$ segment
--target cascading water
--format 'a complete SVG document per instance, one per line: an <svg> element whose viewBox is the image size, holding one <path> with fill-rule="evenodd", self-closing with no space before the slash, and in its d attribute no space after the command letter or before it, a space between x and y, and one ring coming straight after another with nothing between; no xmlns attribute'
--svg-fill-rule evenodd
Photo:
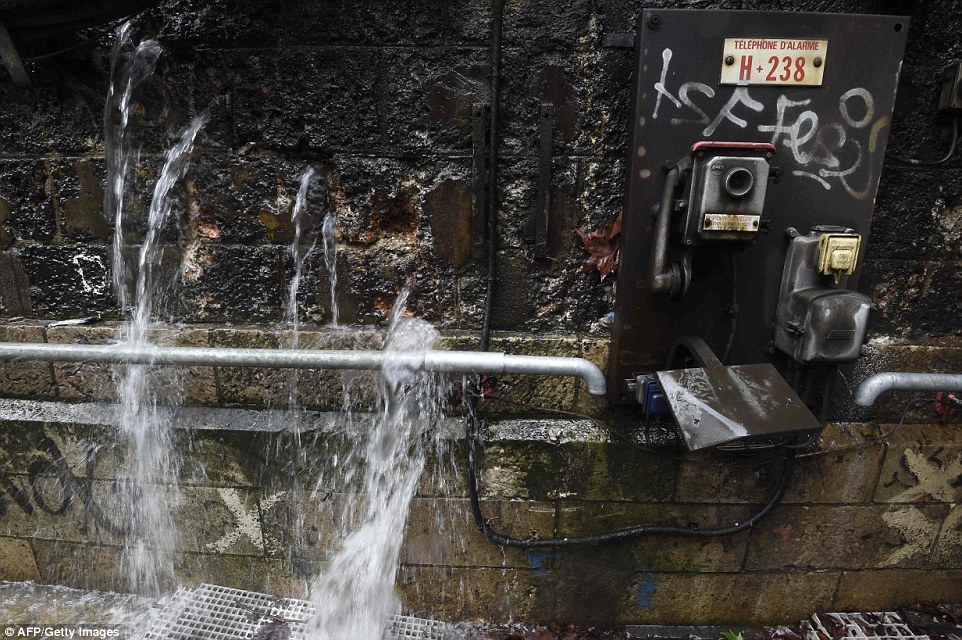
<svg viewBox="0 0 962 640"><path fill-rule="evenodd" d="M404 356L431 349L439 335L427 322L403 318L407 291L398 297L384 349L400 357L375 377L375 418L360 429L349 388L357 379L344 378L344 434L352 439L332 481L340 488L356 488L362 497L348 506L352 510L363 504L356 528L341 531L342 541L327 570L312 582L311 599L317 613L310 626L310 636L326 640L347 637L379 638L398 603L394 595L394 579L408 511L427 458L426 436L441 416L448 387L440 376L411 370ZM149 331L157 301L170 283L157 276L162 254L161 233L172 212L171 190L184 175L193 144L207 116L196 118L169 152L151 199L146 236L139 250L135 276L124 260L130 224L124 214L129 175L139 153L130 130L131 112L137 87L152 73L161 49L153 40L141 43L128 58L121 51L130 44L130 25L120 28L106 116L109 176L107 210L115 218L114 271L118 300L132 315L122 337L130 346L149 346ZM143 593L159 594L173 576L173 554L178 544L174 518L181 500L177 482L179 462L171 446L170 416L161 405L176 400L176 387L160 368L130 364L118 370L121 432L129 439L130 527L126 551L127 588ZM299 347L298 292L310 254L315 248L306 202L315 171L304 171L292 213L294 236L289 251L294 267L283 324L291 331L288 347ZM329 211L320 228L325 265L329 276L331 325L338 328L336 216ZM302 413L298 404L297 374L293 373L289 391L296 459L304 463L300 439ZM296 515L291 536L298 541L303 517ZM296 480L292 487L295 501L308 499ZM440 434L434 429L436 444L440 448Z"/></svg>
<svg viewBox="0 0 962 640"><path fill-rule="evenodd" d="M125 51L130 45L133 28L132 23L128 21L118 28L111 54L111 78L105 109L104 122L105 156L108 178L108 187L105 191L104 211L106 216L113 219L115 228L113 243L112 270L114 288L120 308L126 310L129 306L128 286L130 275L124 253L128 230L124 213L127 199L130 170L139 153L139 144L135 141L131 126L134 107L134 96L143 82L152 75L161 52L161 46L153 39L144 40L129 53Z"/></svg>
<svg viewBox="0 0 962 640"><path fill-rule="evenodd" d="M311 231L312 220L307 211L308 192L315 174L314 169L309 167L301 175L299 187L291 213L291 218L294 234L287 251L295 268L289 284L287 303L282 323L289 331L288 348L297 348L300 342L298 296L306 261L316 246L316 235ZM292 369L288 374L288 406L285 418L292 437L293 450L285 452L285 456L294 470L304 467L307 462L301 439L304 417L299 395L300 370ZM300 506L295 504L292 509L289 536L295 547L304 542L304 514ZM296 496L304 494L296 472L292 476L291 494ZM289 565L294 558L288 557Z"/></svg>
<svg viewBox="0 0 962 640"><path fill-rule="evenodd" d="M308 191L315 174L314 168L307 168L301 176L299 188L292 211L292 224L294 231L294 236L288 248L288 252L294 264L294 273L289 284L287 304L283 320L284 324L292 330L291 348L297 348L298 328L299 320L297 302L298 293L303 274L305 262L315 248L315 239L310 236L310 218L307 213L307 201ZM325 256L327 250L325 237Z"/></svg>
<svg viewBox="0 0 962 640"><path fill-rule="evenodd" d="M109 173L104 212L114 218L113 279L118 302L123 310L130 309L130 320L122 329L121 340L134 348L149 345L148 331L157 302L170 283L157 277L162 255L161 233L172 212L171 190L183 176L197 135L207 118L206 114L196 117L173 148L169 150L151 197L145 236L137 253L136 270L128 262L131 225L129 219L129 178L139 156L138 132L134 128L133 113L138 89L153 72L162 49L156 41L146 39L128 53L133 28L129 22L118 29L112 55L111 81L105 112L105 154ZM170 444L170 418L160 405L179 402L179 389L168 374L145 365L127 365L116 368L120 431L127 444L126 489L122 509L130 516L124 552L127 583L121 586L137 592L157 594L172 576L172 559L177 540L174 514L181 501L177 487L178 462Z"/></svg>
<svg viewBox="0 0 962 640"><path fill-rule="evenodd" d="M377 381L377 415L373 424L352 443L351 471L360 474L360 491L366 501L360 525L346 536L327 568L313 583L310 596L317 613L308 627L310 637L319 640L350 638L381 638L388 616L396 611L398 605L393 588L408 510L426 461L425 439L441 416L448 387L440 376L412 370L403 357L432 349L439 335L430 324L420 320L402 318L407 294L403 292L396 303L384 351L398 356L397 360L386 365ZM438 430L432 431L439 442Z"/></svg>
<svg viewBox="0 0 962 640"><path fill-rule="evenodd" d="M160 381L170 382L149 365L126 365L120 372L118 387L121 432L128 438L130 497L130 536L127 540L125 558L129 588L138 593L159 594L173 572L172 560L177 544L175 513L181 502L177 476L179 468L178 458L171 444L171 416L158 405ZM124 327L124 341L131 347L149 347L148 331L156 298L162 288L156 273L161 261L160 234L173 209L169 191L184 175L195 138L208 117L204 114L194 119L175 146L168 151L162 171L153 192L148 218L148 231L139 252L131 321ZM180 398L176 385L164 384L164 400L168 405Z"/></svg>
<svg viewBox="0 0 962 640"><path fill-rule="evenodd" d="M311 219L307 212L307 201L308 191L315 174L314 168L307 168L302 174L292 213L293 238L288 248L288 252L294 265L294 272L289 284L287 304L282 322L289 330L288 348L295 348L299 346L299 328L298 295L306 261L315 248L316 237L310 233ZM296 445L300 445L299 437L302 417L299 405L298 391L299 371L293 368L289 374L288 410L293 421Z"/></svg>
<svg viewBox="0 0 962 640"><path fill-rule="evenodd" d="M339 313L337 301L337 277L336 268L338 251L335 234L336 226L336 213L332 210L324 217L322 229L323 252L326 269L328 273L331 317L331 325L336 328L339 323Z"/></svg>

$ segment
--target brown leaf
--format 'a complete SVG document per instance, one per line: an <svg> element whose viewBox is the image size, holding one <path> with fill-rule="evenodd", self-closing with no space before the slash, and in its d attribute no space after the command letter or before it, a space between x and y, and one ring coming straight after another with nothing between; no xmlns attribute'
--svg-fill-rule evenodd
<svg viewBox="0 0 962 640"><path fill-rule="evenodd" d="M590 253L582 268L582 272L589 272L596 268L603 278L617 270L620 259L621 216L607 223L603 230L586 232L582 229L575 229L583 241L584 249Z"/></svg>

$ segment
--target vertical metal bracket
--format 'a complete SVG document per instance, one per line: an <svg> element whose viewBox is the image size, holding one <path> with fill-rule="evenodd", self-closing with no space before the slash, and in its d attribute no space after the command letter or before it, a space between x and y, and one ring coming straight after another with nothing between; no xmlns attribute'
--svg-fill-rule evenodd
<svg viewBox="0 0 962 640"><path fill-rule="evenodd" d="M529 229L528 240L533 246L535 258L541 259L548 258L548 236L550 220L551 181L554 109L551 104L542 104L540 109L539 120L540 141L539 156L539 171L537 201L533 220Z"/></svg>
<svg viewBox="0 0 962 640"><path fill-rule="evenodd" d="M472 120L472 147L473 151L472 172L472 180L473 204L471 225L472 233L472 251L474 259L482 259L486 254L487 170L487 129L490 109L489 105L476 105L473 111Z"/></svg>
<svg viewBox="0 0 962 640"><path fill-rule="evenodd" d="M11 76L15 85L22 87L29 87L32 83L29 75L10 35L4 24L0 21L0 55L4 64Z"/></svg>

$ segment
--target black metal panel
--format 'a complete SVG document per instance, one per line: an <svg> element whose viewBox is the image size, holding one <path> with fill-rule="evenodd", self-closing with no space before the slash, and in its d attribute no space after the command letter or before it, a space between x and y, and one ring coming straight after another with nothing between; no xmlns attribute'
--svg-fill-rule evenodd
<svg viewBox="0 0 962 640"><path fill-rule="evenodd" d="M765 362L772 339L772 326L786 248L785 229L793 226L804 233L817 224L844 225L867 236L883 159L908 24L906 17L743 11L644 10L639 21L633 134L629 152L623 244L609 373L609 398L616 403L630 398L624 381L636 373L663 369L668 346L680 335L701 335L720 354L725 352L731 326L731 302L737 302L739 313L733 347L725 364ZM690 290L682 300L669 300L648 290L649 251L654 220L651 214L661 195L665 164L688 156L691 146L700 140L770 142L778 148L772 163L781 169L781 180L769 186L763 218L770 221L768 234L762 234L755 245L734 252L707 247L694 252L695 275ZM822 86L735 86L719 84L725 39L738 37L817 39L829 40ZM737 276L737 292L733 286L732 270ZM855 288L858 272L848 282Z"/></svg>
<svg viewBox="0 0 962 640"><path fill-rule="evenodd" d="M689 450L706 449L738 440L762 437L812 435L821 431L822 425L811 413L799 397L772 365L765 363L730 367L710 366L657 372L657 378Z"/></svg>

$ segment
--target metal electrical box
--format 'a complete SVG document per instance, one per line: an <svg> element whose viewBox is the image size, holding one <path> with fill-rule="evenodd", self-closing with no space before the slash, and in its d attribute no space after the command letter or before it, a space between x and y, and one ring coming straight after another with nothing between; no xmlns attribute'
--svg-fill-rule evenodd
<svg viewBox="0 0 962 640"><path fill-rule="evenodd" d="M864 251L885 151L908 24L906 17L751 11L709 11L644 9L637 27L634 107L627 165L627 186L609 376L609 400L634 403L638 377L665 369L669 346L683 336L698 336L729 365L780 363L797 355L834 362L849 356L865 324L851 325L840 314L867 314L866 298L854 293L858 283L859 251ZM799 341L782 331L783 350L776 347L776 323L781 299L783 320L815 333ZM790 247L797 236L813 241L799 244L794 273L786 275ZM660 268L666 281L683 283L665 293L651 283ZM820 227L843 231L819 250ZM782 293L783 276L791 280ZM836 315L820 321L825 312Z"/></svg>

